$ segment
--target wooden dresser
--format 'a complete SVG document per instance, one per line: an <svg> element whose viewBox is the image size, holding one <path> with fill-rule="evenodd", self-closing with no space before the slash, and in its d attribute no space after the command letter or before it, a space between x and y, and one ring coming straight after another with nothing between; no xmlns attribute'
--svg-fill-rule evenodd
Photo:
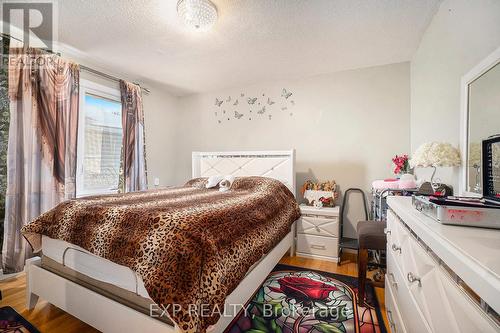
<svg viewBox="0 0 500 333"><path fill-rule="evenodd" d="M297 231L296 254L299 256L309 257L338 262L339 229L339 207L330 208L326 207L320 209L311 206L301 205L300 207L302 216L297 223Z"/></svg>
<svg viewBox="0 0 500 333"><path fill-rule="evenodd" d="M387 268L385 296L386 309L392 332L422 333L427 332L445 333L466 332L500 332L498 312L500 314L500 230L442 225L413 208L410 197L389 197L388 201L389 209L387 219Z"/></svg>

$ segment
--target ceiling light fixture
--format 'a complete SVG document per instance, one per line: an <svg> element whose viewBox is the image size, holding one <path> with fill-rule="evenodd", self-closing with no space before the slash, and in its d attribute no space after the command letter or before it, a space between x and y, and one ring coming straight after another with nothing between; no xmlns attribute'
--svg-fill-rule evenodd
<svg viewBox="0 0 500 333"><path fill-rule="evenodd" d="M179 0L177 4L177 10L178 14L187 26L197 31L207 31L216 23L218 15L217 10L214 4L209 0Z"/></svg>

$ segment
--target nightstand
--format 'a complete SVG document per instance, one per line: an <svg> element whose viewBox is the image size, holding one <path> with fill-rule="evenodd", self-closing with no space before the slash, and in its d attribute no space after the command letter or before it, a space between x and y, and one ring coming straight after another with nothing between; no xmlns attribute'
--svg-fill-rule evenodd
<svg viewBox="0 0 500 333"><path fill-rule="evenodd" d="M331 261L338 262L339 245L339 207L332 207L317 208L310 206L300 205L302 215L297 222L296 255L298 256L307 257Z"/></svg>

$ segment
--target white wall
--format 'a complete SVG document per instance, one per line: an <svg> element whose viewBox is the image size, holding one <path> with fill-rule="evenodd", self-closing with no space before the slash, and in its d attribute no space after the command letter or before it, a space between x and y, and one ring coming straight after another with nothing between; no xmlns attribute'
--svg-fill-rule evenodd
<svg viewBox="0 0 500 333"><path fill-rule="evenodd" d="M197 150L266 150L295 148L297 153L297 183L299 187L307 179L329 180L335 179L343 191L350 187L359 187L369 192L373 180L392 176L391 159L393 155L409 152L409 113L410 107L409 62L391 65L352 70L298 80L267 83L210 93L193 95L179 99L176 142L177 150L174 167L177 183L185 182L191 175L191 152ZM280 96L283 88L291 91L295 106L288 103L289 109L285 111L269 107L264 115L256 115L257 108L250 114L246 97L257 96L264 102L269 95L276 102L275 107L285 102ZM227 107L225 101L220 109L214 104L215 98L239 97L241 93L245 93L245 102L241 98L238 107ZM353 196L353 207L359 217L361 209ZM246 115L238 120L234 118L234 109ZM354 236L354 227L352 223L346 230L349 235ZM226 109L226 119L219 124L222 109ZM272 108L273 119L269 121L268 114ZM170 167L166 159L162 165ZM349 214L353 221L359 218ZM148 138L153 136L150 130ZM288 115L292 110L293 116Z"/></svg>
<svg viewBox="0 0 500 333"><path fill-rule="evenodd" d="M411 145L412 151L416 150L420 144L430 141L443 141L448 142L458 147L460 139L460 81L462 76L500 45L500 0L446 0L441 5L425 33L411 63ZM458 191L459 169L441 168L437 175L444 182L451 184ZM428 177L430 170L421 170L418 174Z"/></svg>
<svg viewBox="0 0 500 333"><path fill-rule="evenodd" d="M154 178L158 177L160 181L160 186L178 184L179 177L173 171L175 168L177 150L176 149L179 138L176 128L179 116L182 112L178 106L178 98L173 96L160 87L150 83L146 86L150 89L151 93L143 96L145 119L145 131L148 183L149 188L154 188Z"/></svg>

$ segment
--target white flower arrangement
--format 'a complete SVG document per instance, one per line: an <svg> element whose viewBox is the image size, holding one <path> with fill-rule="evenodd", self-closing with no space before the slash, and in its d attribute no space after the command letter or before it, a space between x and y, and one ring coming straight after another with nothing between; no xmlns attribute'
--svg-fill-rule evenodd
<svg viewBox="0 0 500 333"><path fill-rule="evenodd" d="M450 144L446 143L431 142L423 144L416 150L412 157L410 161L410 165L412 168L417 167L451 167L460 166L461 160L459 151Z"/></svg>

